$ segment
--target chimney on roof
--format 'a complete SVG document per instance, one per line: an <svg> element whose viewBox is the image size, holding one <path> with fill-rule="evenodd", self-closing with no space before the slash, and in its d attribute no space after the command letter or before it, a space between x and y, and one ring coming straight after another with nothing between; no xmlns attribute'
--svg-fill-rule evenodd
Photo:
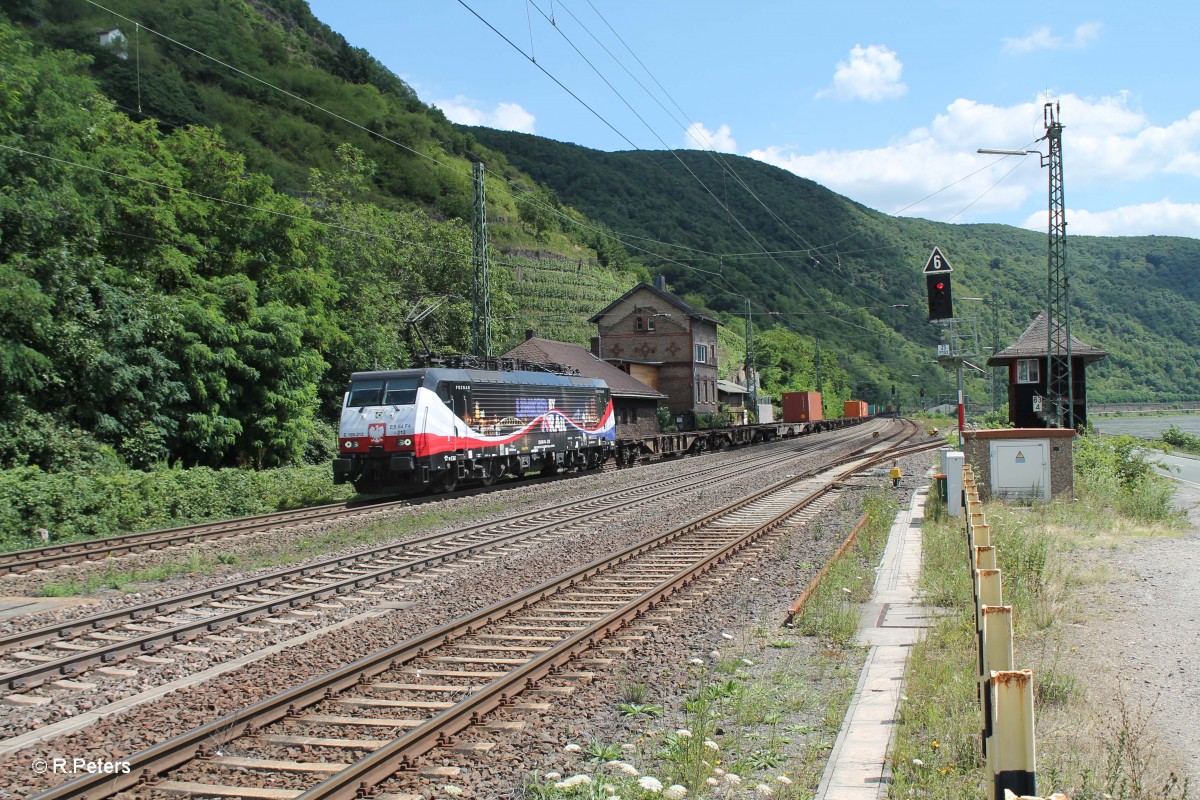
<svg viewBox="0 0 1200 800"><path fill-rule="evenodd" d="M653 285L655 288L665 292L667 290L665 276L660 274L655 276L653 280Z"/></svg>
<svg viewBox="0 0 1200 800"><path fill-rule="evenodd" d="M536 337L537 333L536 329L528 328L525 332L525 340L527 341L535 337Z"/></svg>

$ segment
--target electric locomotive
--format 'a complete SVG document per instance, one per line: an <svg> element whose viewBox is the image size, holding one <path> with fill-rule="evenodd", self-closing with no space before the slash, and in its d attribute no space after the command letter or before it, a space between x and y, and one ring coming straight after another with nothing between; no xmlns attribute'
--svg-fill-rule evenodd
<svg viewBox="0 0 1200 800"><path fill-rule="evenodd" d="M613 454L615 432L610 390L602 379L529 371L501 371L433 367L426 368L353 373L344 399L339 430L339 456L333 460L334 483L352 482L359 492L440 490L451 491L463 480L489 485L506 472L519 476L532 472L551 474L565 468L597 468Z"/></svg>

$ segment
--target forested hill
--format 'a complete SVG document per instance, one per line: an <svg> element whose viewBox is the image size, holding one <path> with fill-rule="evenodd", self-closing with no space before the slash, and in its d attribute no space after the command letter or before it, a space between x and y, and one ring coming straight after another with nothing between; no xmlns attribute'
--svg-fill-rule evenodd
<svg viewBox="0 0 1200 800"><path fill-rule="evenodd" d="M860 316L864 311L920 345L926 362L935 340L925 317L924 283L920 271L935 245L953 262L957 314L979 316L983 344L991 346L996 330L1001 348L1021 333L1045 303L1047 235L1001 225L954 225L883 215L780 169L747 158L694 151L643 151L607 153L518 133L468 127L472 136L554 191L563 202L625 234L627 242L646 248L640 255L679 287L703 296L713 309L739 312L745 295L802 331L834 338L850 363L865 352L889 375L908 373L874 343L887 336ZM1200 391L1200 240L1177 237L1090 237L1067 235L1073 334L1111 354L1088 370L1090 399L1195 399ZM963 297L985 297L981 304Z"/></svg>

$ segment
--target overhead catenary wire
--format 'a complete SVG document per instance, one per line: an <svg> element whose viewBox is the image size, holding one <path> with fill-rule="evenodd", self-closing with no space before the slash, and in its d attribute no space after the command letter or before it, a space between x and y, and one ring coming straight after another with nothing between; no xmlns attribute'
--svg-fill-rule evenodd
<svg viewBox="0 0 1200 800"><path fill-rule="evenodd" d="M705 269L678 259L669 257L650 249L630 244L630 238L674 249L682 249L696 254L719 257L721 254L654 239L650 237L639 237L628 234L620 235L598 227L585 224L551 206L538 204L544 209L549 211L565 222L588 230L599 236L612 239L632 250L639 252L680 268L702 276L717 275L726 286L712 286L720 292L744 298L745 294L736 287L732 286L724 277ZM245 71L158 31L148 28L147 31L200 56L207 58L233 72L260 83L290 98L329 115L361 131L369 136L374 137L391 144L440 167L453 169L454 166L379 133L340 114L304 98L277 85ZM738 223L751 239L761 246L755 257L766 257L774 261L778 267L796 283L797 287L815 303L820 302L810 294L804 286L798 282L788 269L773 258L774 251L768 251L738 220ZM598 113L540 65L532 57L526 57L551 79L581 103L632 146L637 147L619 132ZM95 0L87 0L90 4L119 18L141 27L147 27L104 6ZM515 49L521 52L519 48L468 6L460 0L462 4ZM522 191L521 187L506 177L494 174L515 192ZM820 248L810 247L803 251L810 253L832 245L825 245ZM709 191L710 196L721 206L720 200ZM558 26L552 14L550 19L551 25ZM419 243L408 240L398 239L421 246ZM376 235L366 231L356 231L368 235ZM756 306L766 312L766 308L756 303ZM222 202L221 198L209 198L217 202ZM735 180L743 184L735 173ZM356 232L352 229L343 227L347 231ZM706 277L705 282L712 284Z"/></svg>

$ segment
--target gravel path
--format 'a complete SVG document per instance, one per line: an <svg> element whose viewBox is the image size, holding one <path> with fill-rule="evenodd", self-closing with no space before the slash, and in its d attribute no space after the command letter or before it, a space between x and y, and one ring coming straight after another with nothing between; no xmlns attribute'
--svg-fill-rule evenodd
<svg viewBox="0 0 1200 800"><path fill-rule="evenodd" d="M1087 624L1072 628L1073 657L1081 664L1093 703L1123 698L1143 715L1148 715L1148 729L1168 751L1172 751L1194 787L1200 786L1200 720L1200 609L1197 605L1197 584L1200 579L1200 487L1177 482L1176 506L1187 509L1190 527L1177 538L1141 538L1124 547L1091 554L1106 561L1110 581L1099 590L1096 613Z"/></svg>

